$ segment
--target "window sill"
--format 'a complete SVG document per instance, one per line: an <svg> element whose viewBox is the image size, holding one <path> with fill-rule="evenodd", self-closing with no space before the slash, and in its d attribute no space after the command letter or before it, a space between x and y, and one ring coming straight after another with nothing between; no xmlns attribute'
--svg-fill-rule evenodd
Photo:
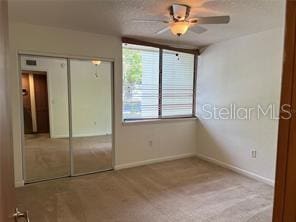
<svg viewBox="0 0 296 222"><path fill-rule="evenodd" d="M133 120L127 120L122 122L122 124L123 126L132 125L146 124L161 123L172 122L187 121L192 120L196 120L199 118L195 117L176 117L174 118L153 119L149 119Z"/></svg>

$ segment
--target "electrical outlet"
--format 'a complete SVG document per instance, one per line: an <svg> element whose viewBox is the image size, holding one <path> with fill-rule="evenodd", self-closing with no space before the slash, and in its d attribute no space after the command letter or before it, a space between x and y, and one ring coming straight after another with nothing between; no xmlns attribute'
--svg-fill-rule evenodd
<svg viewBox="0 0 296 222"><path fill-rule="evenodd" d="M251 152L251 156L252 158L256 158L257 154L257 151L254 149L252 149Z"/></svg>

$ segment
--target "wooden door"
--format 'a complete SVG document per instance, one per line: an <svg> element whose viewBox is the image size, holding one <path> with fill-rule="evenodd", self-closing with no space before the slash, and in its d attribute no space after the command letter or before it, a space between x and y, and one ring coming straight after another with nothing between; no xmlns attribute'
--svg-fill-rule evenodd
<svg viewBox="0 0 296 222"><path fill-rule="evenodd" d="M22 89L23 107L24 126L24 132L25 134L29 134L33 133L32 118L31 101L31 97L29 79L29 73L22 73Z"/></svg>
<svg viewBox="0 0 296 222"><path fill-rule="evenodd" d="M9 107L9 96L7 82L8 75L7 68L7 54L8 36L7 38L8 30L8 20L7 11L8 5L7 0L1 0L0 3L0 222L12 222L15 220L12 216L14 212L15 208L14 180L13 169L13 157L12 136L12 132L10 112Z"/></svg>
<svg viewBox="0 0 296 222"><path fill-rule="evenodd" d="M278 141L277 164L276 174L275 195L273 218L274 222L296 222L296 53L296 0L288 0L286 10L286 22L285 45L285 51L282 84L281 105L290 106L291 118L287 119L282 118L288 116L283 114L280 120Z"/></svg>
<svg viewBox="0 0 296 222"><path fill-rule="evenodd" d="M48 99L47 80L47 76L44 74L34 74L34 82L35 98L36 112L37 132L40 133L49 133L49 116Z"/></svg>

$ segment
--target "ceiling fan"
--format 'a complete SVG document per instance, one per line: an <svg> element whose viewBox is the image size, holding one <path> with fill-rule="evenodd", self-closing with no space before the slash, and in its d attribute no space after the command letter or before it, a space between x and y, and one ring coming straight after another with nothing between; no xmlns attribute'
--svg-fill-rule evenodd
<svg viewBox="0 0 296 222"><path fill-rule="evenodd" d="M200 34L206 31L207 31L207 29L198 25L203 24L226 24L230 22L230 16L218 16L202 17L190 18L190 15L191 7L187 5L181 4L173 4L173 5L169 7L169 11L170 17L168 20L147 20L137 19L132 21L137 22L159 22L163 23L168 24L168 26L162 29L155 34L161 34L170 30L174 35L179 36L184 35L188 30L189 29L194 32L198 34Z"/></svg>

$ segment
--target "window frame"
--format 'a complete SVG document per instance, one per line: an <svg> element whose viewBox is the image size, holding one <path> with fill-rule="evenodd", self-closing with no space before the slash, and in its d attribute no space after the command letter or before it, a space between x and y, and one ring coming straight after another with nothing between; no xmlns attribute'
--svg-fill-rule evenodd
<svg viewBox="0 0 296 222"><path fill-rule="evenodd" d="M197 118L196 115L196 89L197 83L196 85L197 75L197 69L199 50L197 49L189 49L177 48L165 45L148 42L130 38L122 38L122 45L125 44L129 44L143 46L147 46L157 48L159 51L159 74L158 97L158 117L145 118L141 118L125 119L123 116L123 108L122 111L122 120L124 123L135 122L142 122L162 120L183 119L188 119ZM192 114L190 115L182 115L166 116L162 116L162 93L163 65L163 50L167 50L179 52L184 53L191 54L194 56L193 67L193 77L192 82L193 80L192 94L193 92L192 101ZM125 101L122 101L122 105L123 103Z"/></svg>

